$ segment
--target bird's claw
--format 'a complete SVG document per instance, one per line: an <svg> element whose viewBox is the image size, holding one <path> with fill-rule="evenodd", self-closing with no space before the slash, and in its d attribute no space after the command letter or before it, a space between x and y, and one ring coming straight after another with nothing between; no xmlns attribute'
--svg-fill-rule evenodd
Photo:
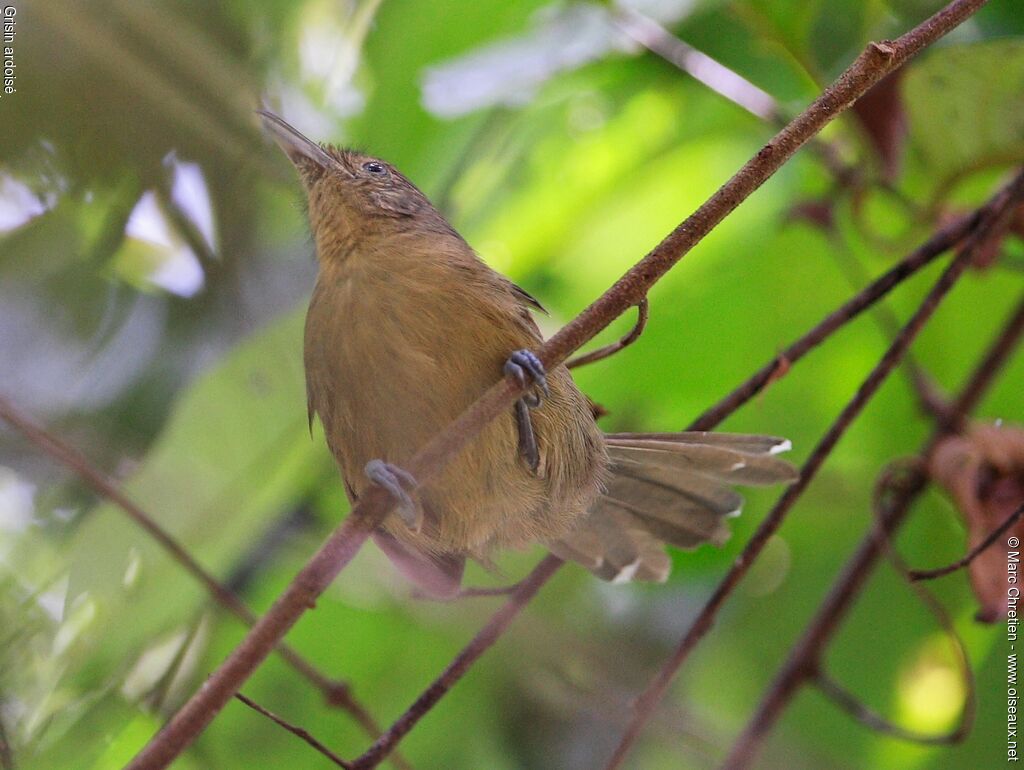
<svg viewBox="0 0 1024 770"><path fill-rule="evenodd" d="M366 464L364 471L370 481L386 490L398 504L395 511L411 530L418 532L421 528L423 520L423 514L422 507L410 496L409 492L414 491L418 485L416 479L409 473L398 466L383 461L375 458Z"/></svg>
<svg viewBox="0 0 1024 770"><path fill-rule="evenodd" d="M542 402L542 398L550 395L544 366L533 352L523 349L514 352L509 358L504 367L505 374L512 376L522 387L527 387L528 375L534 386L531 392L524 394L515 404L515 414L519 437L519 452L526 462L531 471L536 472L540 462L539 452L529 410L539 407Z"/></svg>
<svg viewBox="0 0 1024 770"><path fill-rule="evenodd" d="M504 366L504 373L513 377L521 386L526 387L528 383L527 374L534 385L533 391L523 395L522 399L529 408L538 408L542 402L541 392L545 398L550 395L545 369L542 363L534 353L527 349L522 349L512 353Z"/></svg>

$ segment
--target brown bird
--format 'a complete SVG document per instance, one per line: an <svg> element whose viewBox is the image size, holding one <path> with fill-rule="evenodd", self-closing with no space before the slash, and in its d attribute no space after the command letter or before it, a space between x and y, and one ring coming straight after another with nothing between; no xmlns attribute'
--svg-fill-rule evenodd
<svg viewBox="0 0 1024 770"><path fill-rule="evenodd" d="M275 114L260 111L265 126L296 167L305 189L320 270L305 323L305 362L309 417L318 416L353 503L374 483L386 487L399 502L373 538L401 571L434 596L457 593L467 555L487 565L496 550L539 542L564 559L577 561L605 580L666 580L671 566L663 544L691 548L708 541L721 544L729 535L723 519L738 513L743 499L728 485L793 482L794 468L774 455L789 448L789 441L773 437L688 432L604 435L596 425L590 402L578 389L565 365L546 373L530 350L543 342L530 311L544 311L532 296L486 265L417 187L388 163L354 151L313 143ZM420 486L401 466L494 383L503 371L533 388L510 412L495 419L435 477Z"/></svg>

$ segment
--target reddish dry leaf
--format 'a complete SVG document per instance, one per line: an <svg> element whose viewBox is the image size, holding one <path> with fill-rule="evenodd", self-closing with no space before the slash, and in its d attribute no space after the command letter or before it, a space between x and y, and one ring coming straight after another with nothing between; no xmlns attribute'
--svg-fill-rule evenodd
<svg viewBox="0 0 1024 770"><path fill-rule="evenodd" d="M976 247L971 264L972 268L983 271L995 264L1002 253L1003 245L1009 234L1024 240L1024 205L1020 205L1010 217L1005 227L994 231L981 243ZM940 224L945 224L964 212L960 211L956 214L945 212L939 219Z"/></svg>
<svg viewBox="0 0 1024 770"><path fill-rule="evenodd" d="M828 232L835 230L835 223L834 202L824 199L808 199L797 203L789 210L786 220L793 222L804 222Z"/></svg>
<svg viewBox="0 0 1024 770"><path fill-rule="evenodd" d="M973 424L966 433L945 439L935 451L929 469L932 479L947 490L963 516L968 530L968 549L973 549L1024 503L1024 429L1016 426L1003 426L988 424ZM971 583L980 606L977 618L985 622L996 622L1006 618L1009 609L1008 590L1010 586L1007 566L1010 551L1020 551L1019 541L1024 537L1024 520L1020 520L994 545L980 553L969 565ZM1011 538L1017 538L1017 546L1010 548Z"/></svg>
<svg viewBox="0 0 1024 770"><path fill-rule="evenodd" d="M1018 206L1010 221L1008 230L1020 239L1024 239L1024 203L1023 205Z"/></svg>
<svg viewBox="0 0 1024 770"><path fill-rule="evenodd" d="M905 140L907 133L907 119L901 98L900 83L905 68L900 68L883 79L856 102L852 109L862 125L879 158L884 178L888 181L896 179L901 169Z"/></svg>

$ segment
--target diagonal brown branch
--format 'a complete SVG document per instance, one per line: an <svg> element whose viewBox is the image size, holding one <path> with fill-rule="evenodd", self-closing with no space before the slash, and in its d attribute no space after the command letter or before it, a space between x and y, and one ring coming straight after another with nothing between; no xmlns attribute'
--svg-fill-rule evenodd
<svg viewBox="0 0 1024 770"><path fill-rule="evenodd" d="M996 203L987 213L968 243L946 269L883 356L823 436L801 468L798 480L785 491L757 529L730 570L716 588L670 658L648 685L637 701L634 716L606 769L621 768L627 754L681 666L710 630L719 610L782 523L789 511L803 493L845 432L898 364L917 335L970 263L975 248L1012 210L1016 202L1024 198L1024 173L1020 173L996 197Z"/></svg>
<svg viewBox="0 0 1024 770"><path fill-rule="evenodd" d="M994 205L991 201L972 215L945 225L902 260L825 318L816 326L769 361L743 383L699 416L687 428L691 430L710 430L730 414L761 392L776 378L780 365L790 366L803 357L845 324L859 315L889 293L892 289L953 247L976 229L984 214Z"/></svg>
<svg viewBox="0 0 1024 770"><path fill-rule="evenodd" d="M737 770L749 766L765 737L777 721L798 689L810 676L823 651L833 637L884 550L886 542L905 519L914 500L925 488L927 480L920 468L926 467L923 461L912 471L885 507L881 519L864 538L844 569L777 675L747 726L736 742L724 766L728 770ZM983 394L1024 336L1024 316L1019 309L1000 333L972 374L953 407L953 412L958 415L966 415L973 411ZM919 454L925 462L950 426L938 427Z"/></svg>
<svg viewBox="0 0 1024 770"><path fill-rule="evenodd" d="M88 459L74 448L35 423L6 398L0 396L0 418L48 455L72 471L100 496L110 500L157 542L177 562L202 585L216 602L248 626L256 624L257 616L236 594L221 583L198 563L190 553L123 492L115 481L90 463ZM353 697L347 683L329 678L283 642L277 645L277 652L288 664L320 690L328 703L341 707L351 715L372 738L380 734L380 729L375 720L366 708Z"/></svg>
<svg viewBox="0 0 1024 770"><path fill-rule="evenodd" d="M508 601L498 610L472 640L453 660L442 673L383 735L361 756L351 763L352 770L366 770L377 766L397 744L418 722L451 688L465 673L469 668L500 636L522 609L559 568L563 562L557 557L548 554L526 578L520 582Z"/></svg>
<svg viewBox="0 0 1024 770"><path fill-rule="evenodd" d="M785 125L786 117L775 98L738 73L680 39L655 20L632 8L618 7L610 14L613 20L625 34L645 48L685 73L709 89L756 117L778 127ZM839 149L820 137L810 139L810 147L831 173L840 187L850 186L860 178L860 170L844 163Z"/></svg>
<svg viewBox="0 0 1024 770"><path fill-rule="evenodd" d="M235 694L235 698L251 709L272 721L307 744L334 764L347 770L351 770L352 765L329 749L306 730L289 723L281 717L260 705L240 692Z"/></svg>
<svg viewBox="0 0 1024 770"><path fill-rule="evenodd" d="M640 302L653 284L783 165L799 148L889 72L971 16L984 4L984 0L956 0L897 40L870 44L854 63L805 110L775 136L722 187L614 285L537 351L539 358L551 370L630 307ZM341 526L326 541L250 633L170 721L127 766L131 770L148 770L165 767L191 744L325 588L350 561L392 505L383 488L372 488ZM508 378L497 383L415 455L408 469L421 483L430 479L489 422L522 395L523 388Z"/></svg>

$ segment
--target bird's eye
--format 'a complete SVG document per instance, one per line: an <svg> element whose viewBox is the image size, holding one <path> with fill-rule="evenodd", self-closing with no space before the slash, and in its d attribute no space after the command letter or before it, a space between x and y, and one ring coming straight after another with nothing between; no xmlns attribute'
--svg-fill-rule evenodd
<svg viewBox="0 0 1024 770"><path fill-rule="evenodd" d="M384 175L386 172L386 168L382 163L375 161L370 161L363 164L362 168L369 173L376 175Z"/></svg>

